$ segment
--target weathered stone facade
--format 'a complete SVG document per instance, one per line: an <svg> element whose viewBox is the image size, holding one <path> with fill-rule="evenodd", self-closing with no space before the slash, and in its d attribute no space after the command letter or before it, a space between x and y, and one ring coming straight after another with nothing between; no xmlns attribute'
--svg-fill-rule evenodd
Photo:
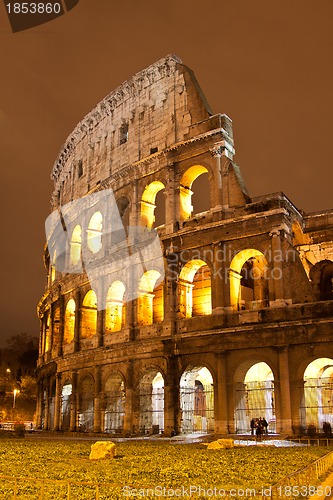
<svg viewBox="0 0 333 500"><path fill-rule="evenodd" d="M38 368L39 394L37 412L38 426L45 429L121 433L128 435L163 431L165 435L199 430L221 434L249 431L251 418L263 416L269 421L269 429L290 434L313 423L319 428L325 420L333 424L333 286L333 211L310 214L301 213L282 192L250 199L234 159L234 146L231 120L224 114L213 115L192 72L174 56L168 56L128 80L108 96L79 123L64 145L53 169L54 190L51 210L61 212L61 207L88 194L112 188L124 226L155 227L158 215L164 219L157 229L165 261L165 278L159 282L162 270L147 269L139 285L138 298L126 301L126 288L117 274L103 276L104 292L96 291L85 272L62 272L57 269L57 255L52 255L52 246L45 250L44 259L48 274L47 288L38 306L41 328ZM70 221L66 229L69 240L67 257L75 267L89 251L102 260L110 258L111 246L103 227L103 215L92 206L83 214L80 225ZM197 213L194 201L199 190L207 200L207 210ZM206 176L209 186L207 194L198 182Z"/></svg>

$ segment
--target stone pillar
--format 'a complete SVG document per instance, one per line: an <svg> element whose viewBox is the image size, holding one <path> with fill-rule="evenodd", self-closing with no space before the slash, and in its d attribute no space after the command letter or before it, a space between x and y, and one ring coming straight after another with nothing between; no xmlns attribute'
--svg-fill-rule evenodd
<svg viewBox="0 0 333 500"><path fill-rule="evenodd" d="M226 353L221 353L216 355L217 357L217 382L214 386L214 410L215 432L216 435L226 434L229 432L228 421L228 408L227 385L227 364Z"/></svg>
<svg viewBox="0 0 333 500"><path fill-rule="evenodd" d="M291 410L292 426L294 434L301 435L306 431L306 411L304 397L304 379L298 379L290 381L291 401Z"/></svg>
<svg viewBox="0 0 333 500"><path fill-rule="evenodd" d="M212 309L213 313L218 314L223 312L224 308L230 306L229 274L227 266L224 246L221 242L213 243L213 252L214 256L212 282Z"/></svg>
<svg viewBox="0 0 333 500"><path fill-rule="evenodd" d="M46 392L45 400L45 404L44 423L44 430L49 430L50 412L49 397L50 399L50 380L48 379L46 379L45 384L45 394Z"/></svg>
<svg viewBox="0 0 333 500"><path fill-rule="evenodd" d="M279 300L284 299L283 274L282 257L281 234L279 230L275 229L268 234L271 236L271 251L272 255L271 270L274 287L275 300Z"/></svg>
<svg viewBox="0 0 333 500"><path fill-rule="evenodd" d="M288 434L292 434L291 415L291 404L290 389L289 370L288 349L287 345L283 347L279 348L278 352L279 370L279 390L280 412L280 427L279 431Z"/></svg>
<svg viewBox="0 0 333 500"><path fill-rule="evenodd" d="M56 379L56 387L55 396L54 417L54 421L53 430L58 432L59 428L60 416L61 394L61 374L57 372Z"/></svg>
<svg viewBox="0 0 333 500"><path fill-rule="evenodd" d="M171 233L175 231L175 226L177 217L176 206L176 200L174 172L174 164L172 164L167 166L167 180L168 178L167 185L165 191L165 211L166 209L165 218L165 234Z"/></svg>
<svg viewBox="0 0 333 500"><path fill-rule="evenodd" d="M41 429L42 427L42 423L43 403L43 383L42 381L38 381L37 392L37 398L36 417L36 423L37 429Z"/></svg>
<svg viewBox="0 0 333 500"><path fill-rule="evenodd" d="M226 204L226 199L223 192L222 179L221 158L223 151L222 146L221 148L220 143L216 143L210 150L210 152L213 157L215 161L214 170L214 185L215 193L214 191L215 197L214 195L215 203L215 207L221 207Z"/></svg>
<svg viewBox="0 0 333 500"><path fill-rule="evenodd" d="M166 265L163 295L164 299L164 318L163 327L165 335L173 335L175 329L175 325L177 305L177 298L178 265L179 255L175 252L170 251L166 257Z"/></svg>
<svg viewBox="0 0 333 500"><path fill-rule="evenodd" d="M94 398L94 432L98 433L101 432L101 406L100 402L101 382L101 370L100 366L97 366L95 370L95 377Z"/></svg>
<svg viewBox="0 0 333 500"><path fill-rule="evenodd" d="M65 315L65 311L64 298L61 294L61 290L59 293L59 298L60 316L59 329L58 350L58 357L61 357L63 353L64 330Z"/></svg>
<svg viewBox="0 0 333 500"><path fill-rule="evenodd" d="M72 393L71 398L70 419L70 425L69 430L74 433L77 429L76 430L77 418L77 408L78 390L77 377L78 377L76 372L72 372Z"/></svg>
<svg viewBox="0 0 333 500"><path fill-rule="evenodd" d="M125 406L124 427L124 431L125 435L130 435L133 431L133 402L134 398L133 379L133 366L131 362L129 362L127 372L125 391Z"/></svg>
<svg viewBox="0 0 333 500"><path fill-rule="evenodd" d="M104 340L105 320L105 309L98 309L97 312L97 325L96 330L98 342L98 347L102 347L104 344Z"/></svg>
<svg viewBox="0 0 333 500"><path fill-rule="evenodd" d="M77 289L75 295L75 305L76 303L75 311L75 315L74 336L74 352L78 352L80 349L80 342L81 320L81 293L79 289Z"/></svg>

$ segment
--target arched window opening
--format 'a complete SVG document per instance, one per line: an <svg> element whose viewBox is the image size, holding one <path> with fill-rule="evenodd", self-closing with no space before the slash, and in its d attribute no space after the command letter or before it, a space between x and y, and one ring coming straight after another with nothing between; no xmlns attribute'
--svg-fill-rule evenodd
<svg viewBox="0 0 333 500"><path fill-rule="evenodd" d="M304 373L304 396L301 405L301 422L304 430L310 430L310 428L318 432L322 432L324 424L330 424L331 428L333 427L333 359L329 358L318 358L310 363L307 367Z"/></svg>
<svg viewBox="0 0 333 500"><path fill-rule="evenodd" d="M82 381L80 385L79 399L78 418L78 427L81 432L90 432L94 430L94 381L91 376L86 376Z"/></svg>
<svg viewBox="0 0 333 500"><path fill-rule="evenodd" d="M178 296L179 310L180 317L187 318L200 315L208 315L212 313L211 294L211 273L208 265L203 260L192 260L184 265L179 276Z"/></svg>
<svg viewBox="0 0 333 500"><path fill-rule="evenodd" d="M65 311L64 332L64 343L67 344L71 342L74 338L75 324L75 315L76 305L74 299L70 299L67 303Z"/></svg>
<svg viewBox="0 0 333 500"><path fill-rule="evenodd" d="M192 206L192 215L190 216L208 211L211 207L210 196L210 185L209 176L208 172L204 172L196 178L192 184L191 190L193 194L192 193L192 198L191 202Z"/></svg>
<svg viewBox="0 0 333 500"><path fill-rule="evenodd" d="M180 380L180 398L181 420L181 433L205 432L209 433L214 431L214 392L213 379L210 371L205 367L189 367L183 374Z"/></svg>
<svg viewBox="0 0 333 500"><path fill-rule="evenodd" d="M97 298L95 293L93 290L89 290L85 296L83 301L81 313L81 339L89 338L96 334L97 316Z"/></svg>
<svg viewBox="0 0 333 500"><path fill-rule="evenodd" d="M72 384L69 382L65 382L62 389L61 396L61 415L60 426L61 430L66 431L70 430L70 413L72 393Z"/></svg>
<svg viewBox="0 0 333 500"><path fill-rule="evenodd" d="M153 226L153 227L157 227L165 224L166 205L166 201L165 190L163 189L156 194L155 203L156 208L155 209L155 220Z"/></svg>
<svg viewBox="0 0 333 500"><path fill-rule="evenodd" d="M141 203L141 225L150 229L155 225L155 220L156 198L158 193L160 192L164 193L165 187L163 183L159 181L154 181L148 185L147 185L142 196ZM156 214L158 214L158 225L159 225L165 222L165 208L162 214L162 207L157 207Z"/></svg>
<svg viewBox="0 0 333 500"><path fill-rule="evenodd" d="M113 434L118 434L122 432L124 428L125 406L125 385L122 376L118 373L113 373L107 380L105 386L105 403L104 426L104 431Z"/></svg>
<svg viewBox="0 0 333 500"><path fill-rule="evenodd" d="M163 307L163 283L158 279L161 278L161 272L154 270L150 270L143 274L140 280L139 284L138 307L138 325L149 325L159 321L163 321L164 316Z"/></svg>
<svg viewBox="0 0 333 500"><path fill-rule="evenodd" d="M115 281L109 288L107 295L106 304L106 311L105 326L107 331L112 332L120 331L125 323L125 307L124 303L125 285L120 281Z"/></svg>
<svg viewBox="0 0 333 500"><path fill-rule="evenodd" d="M230 301L231 305L235 310L252 309L256 309L267 306L268 302L268 282L267 278L268 266L267 260L260 251L253 249L247 249L238 253L233 259L230 265Z"/></svg>
<svg viewBox="0 0 333 500"><path fill-rule="evenodd" d="M89 222L87 232L87 242L89 250L93 253L97 253L101 250L102 246L102 236L103 218L101 212L98 211L93 214Z"/></svg>
<svg viewBox="0 0 333 500"><path fill-rule="evenodd" d="M51 338L50 319L50 311L47 311L45 321L45 352L46 352L50 351L51 345Z"/></svg>
<svg viewBox="0 0 333 500"><path fill-rule="evenodd" d="M51 283L53 283L55 281L56 277L56 263L57 255L56 248L53 253L53 257L51 261L51 272L50 270L51 278Z"/></svg>
<svg viewBox="0 0 333 500"><path fill-rule="evenodd" d="M200 202L196 208L195 212L192 203L192 199L193 191L192 189L194 181L204 174L208 174L208 169L201 165L195 165L186 170L186 171L183 175L180 182L180 220L186 220L192 217L193 214L199 212L203 206L207 206L207 203ZM201 187L204 189L200 193L200 199L210 199L210 192L206 193L206 184L202 186L196 183L195 187L196 189ZM199 198L199 195L196 199L196 205ZM210 207L210 202L209 200L208 206Z"/></svg>
<svg viewBox="0 0 333 500"><path fill-rule="evenodd" d="M77 225L73 230L70 245L70 264L71 266L75 266L80 262L81 258L81 226Z"/></svg>
<svg viewBox="0 0 333 500"><path fill-rule="evenodd" d="M158 434L164 432L164 380L162 374L156 370L151 370L147 373L146 373L140 382L139 393L140 419L139 418L140 432L142 434Z"/></svg>
<svg viewBox="0 0 333 500"><path fill-rule="evenodd" d="M123 240L127 235L128 237L128 228L130 224L130 204L129 199L125 196L121 196L117 201L117 205L120 217L123 225L123 229L120 236L121 240ZM113 231L112 236L113 237L114 236L114 232ZM117 240L119 239L118 237Z"/></svg>
<svg viewBox="0 0 333 500"><path fill-rule="evenodd" d="M251 420L256 424L261 418L262 422L265 419L268 425L267 429L271 432L276 432L275 402L274 387L274 377L271 368L264 362L259 362L251 366L246 372L243 380L236 383L235 406L235 420L237 433L245 433L254 432L255 427L251 427Z"/></svg>

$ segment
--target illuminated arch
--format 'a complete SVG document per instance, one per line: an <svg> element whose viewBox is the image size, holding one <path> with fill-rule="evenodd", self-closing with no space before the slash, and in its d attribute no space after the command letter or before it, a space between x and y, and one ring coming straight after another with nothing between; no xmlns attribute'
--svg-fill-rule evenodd
<svg viewBox="0 0 333 500"><path fill-rule="evenodd" d="M183 220L189 219L192 215L193 211L192 200L192 196L193 192L191 189L193 183L199 176L208 172L207 168L201 165L194 165L186 170L183 175L180 181L180 219Z"/></svg>
<svg viewBox="0 0 333 500"><path fill-rule="evenodd" d="M53 257L51 261L51 283L53 283L55 281L56 277L56 265L57 253L56 248L53 252Z"/></svg>
<svg viewBox="0 0 333 500"><path fill-rule="evenodd" d="M67 303L65 311L64 332L64 342L65 344L69 343L74 339L75 323L75 315L76 305L74 299L70 299Z"/></svg>
<svg viewBox="0 0 333 500"><path fill-rule="evenodd" d="M209 369L204 366L187 367L182 375L180 381L180 399L181 421L181 432L185 433L200 432L214 432L214 393L213 378Z"/></svg>
<svg viewBox="0 0 333 500"><path fill-rule="evenodd" d="M306 429L310 425L314 426L318 432L322 432L324 422L329 423L333 428L333 359L329 358L318 358L311 362L304 371L304 398L301 404L301 422Z"/></svg>
<svg viewBox="0 0 333 500"><path fill-rule="evenodd" d="M104 425L104 431L109 432L114 434L122 432L124 427L125 407L125 385L123 376L117 372L110 375L105 384L105 402Z"/></svg>
<svg viewBox="0 0 333 500"><path fill-rule="evenodd" d="M143 434L157 434L164 431L164 379L162 373L155 369L151 368L141 379L139 387L139 401L140 413L139 417L140 433Z"/></svg>
<svg viewBox="0 0 333 500"><path fill-rule="evenodd" d="M97 211L91 217L88 225L87 234L87 243L89 250L93 253L97 253L101 250L102 246L102 239L103 217L101 212Z"/></svg>
<svg viewBox="0 0 333 500"><path fill-rule="evenodd" d="M245 249L236 254L230 265L229 277L230 279L230 304L232 308L236 310L240 309L255 308L263 307L267 305L268 293L267 275L268 265L267 261L263 253L256 249Z"/></svg>
<svg viewBox="0 0 333 500"><path fill-rule="evenodd" d="M45 331L45 352L47 352L51 350L51 333L52 331L50 327L50 311L48 311L47 314L46 318Z"/></svg>
<svg viewBox="0 0 333 500"><path fill-rule="evenodd" d="M114 332L121 330L125 322L125 309L124 302L125 286L122 282L117 280L109 287L106 300L106 311L105 326L107 331Z"/></svg>
<svg viewBox="0 0 333 500"><path fill-rule="evenodd" d="M269 423L268 430L272 431L276 431L275 403L274 384L274 376L271 367L265 362L261 361L253 364L247 369L246 373L242 370L243 375L241 380L238 379L235 385L235 416L236 432L241 433L250 432L250 420L262 417Z"/></svg>
<svg viewBox="0 0 333 500"><path fill-rule="evenodd" d="M95 293L93 290L89 290L84 297L81 312L81 338L87 338L91 337L96 334L97 316L97 298Z"/></svg>
<svg viewBox="0 0 333 500"><path fill-rule="evenodd" d="M81 227L80 225L76 225L73 230L71 238L70 247L70 265L73 266L77 265L80 262L81 258Z"/></svg>
<svg viewBox="0 0 333 500"><path fill-rule="evenodd" d="M94 427L94 381L91 375L86 375L81 381L79 385L79 403L78 420L78 424L79 430L85 432L89 431L93 431Z"/></svg>
<svg viewBox="0 0 333 500"><path fill-rule="evenodd" d="M139 283L138 308L138 323L141 325L148 325L157 322L163 321L163 282L158 283L161 273L156 270L150 270L145 273L142 276Z"/></svg>
<svg viewBox="0 0 333 500"><path fill-rule="evenodd" d="M141 225L149 228L153 227L155 220L155 211L156 207L155 202L157 193L165 189L165 185L160 181L154 181L146 186L142 196L141 203Z"/></svg>
<svg viewBox="0 0 333 500"><path fill-rule="evenodd" d="M212 313L211 294L211 274L209 266L202 260L198 259L196 260L191 260L184 265L180 273L179 278L178 294L179 312L180 317L189 318L193 316L204 315L208 315Z"/></svg>

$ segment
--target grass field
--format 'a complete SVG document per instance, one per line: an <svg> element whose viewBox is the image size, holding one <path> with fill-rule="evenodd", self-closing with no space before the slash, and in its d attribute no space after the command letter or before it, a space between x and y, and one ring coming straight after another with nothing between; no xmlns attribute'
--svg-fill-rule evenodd
<svg viewBox="0 0 333 500"><path fill-rule="evenodd" d="M205 446L198 444L170 444L166 442L126 442L117 444L117 456L113 460L89 461L89 455L91 442L83 441L68 441L28 439L1 439L0 444L0 452L1 474L10 476L28 477L46 479L116 483L120 485L130 485L137 489L158 486L169 488L188 487L192 485L198 485L203 488L222 488L226 490L252 488L258 491L262 488L274 484L283 477L309 464L329 451L327 448L307 447L297 448L252 447L237 448L229 450L207 450ZM33 481L19 483L18 499L38 498L40 485ZM0 500L13 499L13 483L0 480ZM91 500L95 498L93 491L87 488L76 491L70 498ZM49 492L44 498L58 499L67 498L65 486L57 492L52 490L51 485L45 485ZM101 493L101 497L110 499L125 498L120 488L111 493Z"/></svg>

